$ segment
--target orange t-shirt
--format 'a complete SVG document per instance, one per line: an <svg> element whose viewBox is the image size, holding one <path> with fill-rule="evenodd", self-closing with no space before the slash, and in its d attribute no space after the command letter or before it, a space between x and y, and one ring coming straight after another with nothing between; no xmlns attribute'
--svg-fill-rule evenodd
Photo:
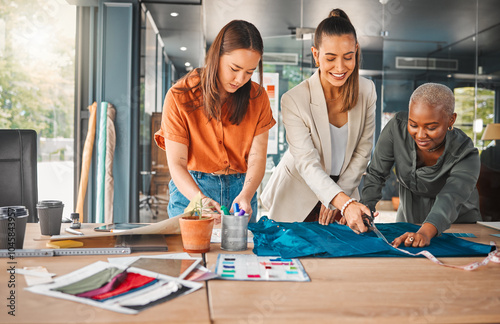
<svg viewBox="0 0 500 324"><path fill-rule="evenodd" d="M169 90L165 98L162 116L161 129L156 132L154 137L157 145L165 151L165 139L188 145L188 170L210 173L215 172L229 168L240 173L246 173L248 155L254 137L267 131L274 126L276 122L273 117L267 93L263 90L260 96L255 98L259 85L253 82L247 111L240 125L233 125L229 120L228 114L224 114L226 106L222 107L222 119L219 123L213 118L209 121L202 108L194 109L184 104L196 98L195 90L188 91L182 93L178 90ZM186 87L199 81L199 75L195 74L188 79L173 87Z"/></svg>

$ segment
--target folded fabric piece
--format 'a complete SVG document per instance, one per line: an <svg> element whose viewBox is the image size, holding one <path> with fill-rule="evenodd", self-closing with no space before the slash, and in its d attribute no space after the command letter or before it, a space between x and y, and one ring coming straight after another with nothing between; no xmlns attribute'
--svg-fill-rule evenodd
<svg viewBox="0 0 500 324"><path fill-rule="evenodd" d="M346 257L350 256L361 257L409 257L410 255L397 250L379 238L372 232L356 234L347 226L335 223L327 226L321 225L317 222L309 223L290 223L273 221L264 216L256 223L247 225L254 235L254 254L261 256L280 256L284 258L293 258L310 256L321 257ZM417 248L400 246L399 248L412 253L417 253L424 250L428 251L436 257L459 257L487 255L491 250L491 246L463 240L447 233L432 239L431 245L423 248ZM406 232L416 232L421 226L408 223L389 223L385 224L377 224L377 228L390 242Z"/></svg>
<svg viewBox="0 0 500 324"><path fill-rule="evenodd" d="M106 166L106 151L107 122L107 116L108 102L102 102L100 106L99 129L98 133L97 156L97 174L96 176L97 180L96 188L96 223L105 223L105 218L104 214L105 212L105 188Z"/></svg>
<svg viewBox="0 0 500 324"><path fill-rule="evenodd" d="M127 277L128 275L126 271L124 271L111 278L113 279L101 287L96 289L77 294L76 295L76 296L90 298L97 295L100 295L113 290L117 288L120 284L122 284Z"/></svg>
<svg viewBox="0 0 500 324"><path fill-rule="evenodd" d="M144 305L132 305L122 306L127 308L136 310L141 311L146 309L157 305L175 298L182 295L186 293L190 290L190 288L183 285L181 285L181 286L178 290L167 295L163 297L150 302Z"/></svg>
<svg viewBox="0 0 500 324"><path fill-rule="evenodd" d="M74 295L78 294L99 288L106 284L114 278L119 273L123 272L123 270L115 267L109 267L90 276L78 281L68 285L52 289L52 290L59 291L65 293Z"/></svg>
<svg viewBox="0 0 500 324"><path fill-rule="evenodd" d="M131 298L130 298L118 303L122 306L142 306L152 302L169 295L174 292L178 291L182 286L181 284L171 281L159 287L141 295Z"/></svg>
<svg viewBox="0 0 500 324"><path fill-rule="evenodd" d="M131 272L127 274L125 280L115 289L98 295L94 295L91 299L100 300L108 299L112 297L117 297L117 296L128 292L137 288L144 288L148 284L156 280L155 278L146 276L136 273Z"/></svg>
<svg viewBox="0 0 500 324"><path fill-rule="evenodd" d="M151 281L150 282L143 285L126 291L116 295L113 295L107 298L101 299L94 299L97 301L101 302L105 302L111 299L117 298L120 297L120 298L129 294L131 294L141 290L157 284L160 282L158 279L155 279Z"/></svg>

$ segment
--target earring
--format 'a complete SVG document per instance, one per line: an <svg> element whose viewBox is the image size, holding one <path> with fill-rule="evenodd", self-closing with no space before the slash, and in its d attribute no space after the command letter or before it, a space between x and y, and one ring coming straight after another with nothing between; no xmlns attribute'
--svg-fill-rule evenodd
<svg viewBox="0 0 500 324"><path fill-rule="evenodd" d="M318 67L319 67L319 64L316 60L315 66Z"/></svg>
<svg viewBox="0 0 500 324"><path fill-rule="evenodd" d="M453 129L453 125L451 126L449 126L448 129L450 131L454 130Z"/></svg>

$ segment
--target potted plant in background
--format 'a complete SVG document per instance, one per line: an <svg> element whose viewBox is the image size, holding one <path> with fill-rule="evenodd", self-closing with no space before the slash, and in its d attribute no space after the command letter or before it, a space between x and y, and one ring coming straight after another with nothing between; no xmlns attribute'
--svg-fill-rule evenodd
<svg viewBox="0 0 500 324"><path fill-rule="evenodd" d="M204 253L210 251L210 243L214 221L212 215L218 213L210 206L204 206L200 191L190 202L185 211L185 215L179 218L179 223L184 252L197 253Z"/></svg>

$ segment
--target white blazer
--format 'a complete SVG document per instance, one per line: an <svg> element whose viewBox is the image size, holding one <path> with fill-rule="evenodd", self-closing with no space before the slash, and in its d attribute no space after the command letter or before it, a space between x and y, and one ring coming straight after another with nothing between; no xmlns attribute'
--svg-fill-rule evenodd
<svg viewBox="0 0 500 324"><path fill-rule="evenodd" d="M269 218L279 221L291 222L304 220L320 200L324 206L329 206L330 201L341 191L354 198L359 198L358 186L369 161L373 145L373 135L375 127L375 121L376 91L373 82L362 77L359 78L359 95L357 105L348 112L348 138L344 161L337 184L330 178L331 164L331 141L327 106L318 70L312 76L284 94L281 99L281 108L283 123L286 130L286 138L289 146L283 157L275 169L260 198L263 205L269 212Z"/></svg>

